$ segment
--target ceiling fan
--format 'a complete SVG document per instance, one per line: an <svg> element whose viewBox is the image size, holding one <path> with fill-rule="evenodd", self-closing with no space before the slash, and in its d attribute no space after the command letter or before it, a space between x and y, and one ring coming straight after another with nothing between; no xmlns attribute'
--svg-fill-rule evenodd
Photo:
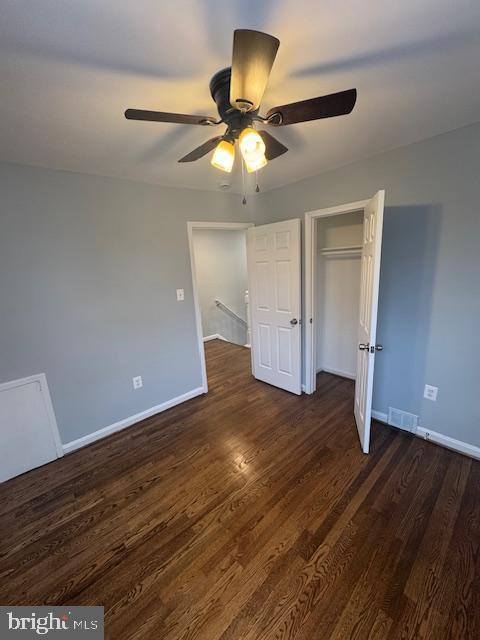
<svg viewBox="0 0 480 640"><path fill-rule="evenodd" d="M248 29L234 30L232 66L217 72L210 81L210 91L217 108L220 118L134 109L126 109L125 114L126 119L199 125L206 126L216 126L223 123L228 127L223 134L210 139L180 159L180 163L195 161L215 149L211 164L224 171L231 172L235 156L235 141L237 140L248 172L255 171L289 150L266 130L257 131L254 127L256 123L276 127L347 114L353 110L357 95L356 88L328 95L279 106L270 109L265 116L259 115L259 108L280 43L278 39L268 34Z"/></svg>

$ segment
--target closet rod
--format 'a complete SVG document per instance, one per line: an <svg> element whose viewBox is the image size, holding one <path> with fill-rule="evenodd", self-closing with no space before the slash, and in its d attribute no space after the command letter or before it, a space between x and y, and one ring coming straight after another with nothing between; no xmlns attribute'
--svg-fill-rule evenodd
<svg viewBox="0 0 480 640"><path fill-rule="evenodd" d="M336 247L325 247L320 249L319 253L325 256L357 255L361 255L362 249L362 245L354 245L356 246Z"/></svg>

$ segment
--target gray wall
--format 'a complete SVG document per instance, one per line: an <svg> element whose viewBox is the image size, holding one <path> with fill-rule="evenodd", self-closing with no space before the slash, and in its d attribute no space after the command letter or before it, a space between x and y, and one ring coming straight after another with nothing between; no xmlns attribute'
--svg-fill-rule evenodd
<svg viewBox="0 0 480 640"><path fill-rule="evenodd" d="M186 220L247 220L253 218L238 196L168 188L100 177L0 164L0 382L46 372L63 442L67 442L200 386L186 225ZM480 446L480 405L477 399L480 376L480 215L477 189L480 147L480 125L475 125L338 169L249 199L257 206L257 223L303 216L304 211L369 197L380 188L387 189L380 299L378 339L386 348L377 358L373 408L384 413L389 405L420 414L422 426ZM432 403L422 397L424 382L439 386L438 402ZM142 374L145 387L133 392L131 377ZM175 288L185 288L185 303L176 303Z"/></svg>
<svg viewBox="0 0 480 640"><path fill-rule="evenodd" d="M245 291L248 287L247 280L246 247L246 231L206 229L194 229L193 236L197 289L202 319L203 337L218 333L227 340L236 344L245 345L247 338L246 326L240 322L235 317L216 305L214 300L218 299L246 321Z"/></svg>
<svg viewBox="0 0 480 640"><path fill-rule="evenodd" d="M367 198L382 188L386 188L386 200L377 340L385 346L385 351L376 358L373 408L384 413L391 406L419 414L421 425L454 438L480 446L480 404L479 400L480 364L480 209L479 201L480 123L331 171L260 195L258 217L266 222L303 216L305 211ZM422 398L425 382L440 387L436 404Z"/></svg>
<svg viewBox="0 0 480 640"><path fill-rule="evenodd" d="M68 442L201 386L201 375L197 346L186 220L243 221L249 217L248 208L242 207L240 196L168 188L107 178L3 164L0 168L0 383L40 372L46 373L63 442ZM142 375L144 388L133 392L132 379L136 375ZM176 302L176 288L185 288L185 303Z"/></svg>

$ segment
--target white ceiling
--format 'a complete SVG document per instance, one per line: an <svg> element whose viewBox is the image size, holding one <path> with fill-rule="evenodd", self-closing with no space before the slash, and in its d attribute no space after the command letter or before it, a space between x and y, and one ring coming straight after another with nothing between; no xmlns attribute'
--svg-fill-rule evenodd
<svg viewBox="0 0 480 640"><path fill-rule="evenodd" d="M178 164L176 160L219 130L205 127L126 121L122 112L129 107L217 116L208 88L209 78L219 69L229 65L233 28L257 28L277 36L282 41L261 112L265 113L272 106L356 87L359 95L355 111L348 116L271 130L291 151L269 164L259 175L262 189L276 187L328 169L480 120L480 2L476 0L323 0L174 0L135 0L0 0L0 160L193 188L216 189L226 175L211 167L207 157L193 164ZM233 177L233 190L239 187L239 166Z"/></svg>

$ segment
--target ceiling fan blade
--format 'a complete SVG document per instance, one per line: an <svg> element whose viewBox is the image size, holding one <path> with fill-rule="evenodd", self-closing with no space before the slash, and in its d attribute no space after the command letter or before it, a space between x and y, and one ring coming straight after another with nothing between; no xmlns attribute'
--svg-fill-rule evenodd
<svg viewBox="0 0 480 640"><path fill-rule="evenodd" d="M277 38L262 32L245 29L234 30L231 79L230 90L230 103L232 107L249 111L258 109L262 99L277 52L280 42Z"/></svg>
<svg viewBox="0 0 480 640"><path fill-rule="evenodd" d="M356 103L357 93L356 89L349 90L311 99L272 108L267 113L266 118L270 120L269 124L280 126L348 114L352 111Z"/></svg>
<svg viewBox="0 0 480 640"><path fill-rule="evenodd" d="M223 136L217 136L207 141L192 151L185 156L178 160L179 163L191 162L195 161L199 159L214 149L221 140L222 140Z"/></svg>
<svg viewBox="0 0 480 640"><path fill-rule="evenodd" d="M164 122L184 124L207 125L218 124L218 122L212 117L182 114L154 111L135 109L127 109L124 116L128 119L144 121Z"/></svg>
<svg viewBox="0 0 480 640"><path fill-rule="evenodd" d="M272 160L283 154L288 151L288 148L285 146L269 133L264 130L257 131L261 136L265 144L265 156L268 161Z"/></svg>

